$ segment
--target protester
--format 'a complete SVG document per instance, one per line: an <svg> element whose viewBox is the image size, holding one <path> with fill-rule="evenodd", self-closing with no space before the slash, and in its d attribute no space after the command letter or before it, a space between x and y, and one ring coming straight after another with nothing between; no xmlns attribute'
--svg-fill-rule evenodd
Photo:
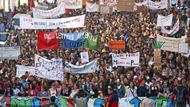
<svg viewBox="0 0 190 107"><path fill-rule="evenodd" d="M10 18L17 13L21 13L28 14L27 9L29 9L26 5L16 8L12 11L6 12L3 10L0 11L0 40L2 40L6 38L5 45L0 42L0 46L7 47L13 47L20 46L20 54L18 59L2 59L0 54L0 95L10 97L10 96L21 97L47 97L47 99L42 99L43 106L46 106L48 97L51 95L52 105L56 106L56 99L61 96L68 97L68 101L71 107L75 105L78 107L87 107L88 98L100 98L106 101L105 106L108 107L118 107L122 98L132 98L131 99L139 97L142 107L153 107L157 105L161 107L163 104L161 99L169 98L166 102L170 102L171 107L176 105L178 107L186 107L186 105L190 103L190 77L188 76L190 72L190 57L188 53L184 53L169 51L161 50L161 63L158 64L155 62L154 51L158 35L166 37L178 38L182 37L187 39L185 41L190 46L189 41L190 36L189 21L190 17L189 0L178 0L178 2L167 9L152 10L148 9L145 13L141 12L141 14L137 12L124 12L114 11L108 14L103 14L99 12L86 12L85 8L72 10L68 9L66 13L56 18L65 18L85 14L85 24L83 28L73 28L63 29L59 28L51 30L43 29L39 30L23 29L17 29L17 27L11 24L16 24L15 18L13 23ZM26 71L24 75L17 77L16 65L35 66L35 54L39 55L42 57L50 60L63 59L63 67L67 62L77 66L87 64L82 62L80 54L82 52L88 52L89 56L89 63L98 57L98 65L96 72L87 74L75 74L72 70L70 74L64 71L64 81L41 78L31 74L30 71ZM98 35L99 48L93 47L93 49L84 48L76 49L66 49L64 48L48 50L39 50L37 45L38 43L38 31L51 32L58 32L58 34L64 33L85 32L91 32L87 35L92 35L93 39ZM113 66L112 55L115 53L119 54L130 53L134 53L136 52L140 52L140 63L138 67L133 67ZM165 15L173 14L173 25L179 19L180 24L179 31L175 34L171 35L162 33L161 27L157 27L156 23L158 14ZM126 49L114 50L109 48L109 40L121 40L125 41ZM39 4L39 5L47 7L51 9L57 6L56 3L48 3L48 1L44 0L44 2ZM8 37L1 37L3 33L7 33ZM167 31L171 30L171 27L164 27ZM136 2L141 2L144 0L136 0ZM160 0L151 0L155 2ZM142 96L144 100L140 100Z"/></svg>
<svg viewBox="0 0 190 107"><path fill-rule="evenodd" d="M110 86L108 86L108 93L109 95L106 101L105 106L106 107L118 107L118 102L119 100L117 94L115 94L113 88Z"/></svg>

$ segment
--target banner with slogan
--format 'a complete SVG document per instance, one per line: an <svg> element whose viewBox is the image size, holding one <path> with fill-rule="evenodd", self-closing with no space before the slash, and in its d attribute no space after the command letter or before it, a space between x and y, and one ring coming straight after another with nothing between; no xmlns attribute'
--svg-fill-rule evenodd
<svg viewBox="0 0 190 107"><path fill-rule="evenodd" d="M179 20L177 20L177 21L171 30L167 30L164 26L161 26L161 29L162 33L172 35L176 34L179 30Z"/></svg>
<svg viewBox="0 0 190 107"><path fill-rule="evenodd" d="M70 63L66 62L65 67L65 71L69 73L80 74L90 73L94 73L96 71L98 62L97 59L94 60L86 64L80 66L74 65Z"/></svg>
<svg viewBox="0 0 190 107"><path fill-rule="evenodd" d="M163 0L156 2L151 1L153 0L146 0L144 1L139 3L135 3L136 6L143 6L143 5L148 7L150 9L154 10L163 9L167 9L168 7L168 1L167 0Z"/></svg>
<svg viewBox="0 0 190 107"><path fill-rule="evenodd" d="M33 17L36 18L43 19L50 18L54 18L58 17L63 14L65 13L65 11L64 4L59 4L58 6L54 8L49 10L45 10L37 8L33 8Z"/></svg>
<svg viewBox="0 0 190 107"><path fill-rule="evenodd" d="M86 2L86 12L95 12L99 11L99 6L95 3L97 2L94 3Z"/></svg>
<svg viewBox="0 0 190 107"><path fill-rule="evenodd" d="M188 46L186 42L185 44L185 38L175 38L169 37L157 36L157 41L161 43L162 45L161 50L170 51L171 52L186 53L188 50Z"/></svg>
<svg viewBox="0 0 190 107"><path fill-rule="evenodd" d="M56 19L44 19L32 18L24 17L20 17L20 24L19 29L50 29L65 28L77 28L84 27L85 17L85 15L79 15L81 16L76 16L64 18Z"/></svg>
<svg viewBox="0 0 190 107"><path fill-rule="evenodd" d="M114 49L118 50L121 49L125 49L125 41L119 40L113 40L115 41L111 41L107 44L109 45L109 49Z"/></svg>
<svg viewBox="0 0 190 107"><path fill-rule="evenodd" d="M36 69L34 68L36 67L28 66L20 65L16 65L16 69L17 67L16 72L16 77L17 77L21 78L24 74L25 76L26 71L27 73L28 71L29 75L34 75L35 76Z"/></svg>
<svg viewBox="0 0 190 107"><path fill-rule="evenodd" d="M57 59L52 61L35 54L35 68L37 69L35 73L35 75L39 77L48 79L53 80L58 80L63 81L64 76L63 71L63 66L62 59Z"/></svg>
<svg viewBox="0 0 190 107"><path fill-rule="evenodd" d="M0 60L7 59L18 59L18 58L20 54L20 46L15 46L17 47L0 47Z"/></svg>
<svg viewBox="0 0 190 107"><path fill-rule="evenodd" d="M85 40L84 46L86 47L84 48L95 49L93 50L98 50L100 46L99 37L98 35L92 35L92 33L90 32L85 32L84 36Z"/></svg>
<svg viewBox="0 0 190 107"><path fill-rule="evenodd" d="M159 2L154 2L151 0L149 0L148 4L147 5L150 9L154 10L161 9L167 9L168 7L168 1L166 0L162 0Z"/></svg>
<svg viewBox="0 0 190 107"><path fill-rule="evenodd" d="M63 33L59 34L62 36L60 37L64 39L61 40L62 43L61 44L62 46L61 47L65 49L77 49L85 47L84 46L84 36L83 38L84 32L80 32L80 33L75 32L73 33Z"/></svg>
<svg viewBox="0 0 190 107"><path fill-rule="evenodd" d="M81 9L82 7L82 2L84 1L80 0L63 0L64 5L66 9Z"/></svg>
<svg viewBox="0 0 190 107"><path fill-rule="evenodd" d="M14 97L16 96L9 97L1 96L2 100L0 99L0 106L7 107L44 107L48 106L51 102L50 97ZM68 99L69 98L62 96L58 96L60 97L56 97L55 103L59 106L62 107L68 107L69 104ZM8 100L5 100L6 99Z"/></svg>
<svg viewBox="0 0 190 107"><path fill-rule="evenodd" d="M117 10L122 11L133 12L134 11L135 1L136 0L118 0L117 6Z"/></svg>
<svg viewBox="0 0 190 107"><path fill-rule="evenodd" d="M115 68L115 65L117 67L118 66L122 66L135 67L140 65L140 53L138 52L136 53L130 53L116 54L112 54L112 64Z"/></svg>
<svg viewBox="0 0 190 107"><path fill-rule="evenodd" d="M81 58L81 62L84 63L90 62L89 61L89 57L88 52L81 52L80 54Z"/></svg>
<svg viewBox="0 0 190 107"><path fill-rule="evenodd" d="M167 16L158 15L157 20L157 26L171 26L172 25L173 15L174 14L171 14Z"/></svg>
<svg viewBox="0 0 190 107"><path fill-rule="evenodd" d="M154 99L149 98L145 97L134 97L136 98L128 97L123 97L125 98L120 98L118 104L120 105L117 107L144 107L152 105L150 106L153 107L174 107L174 103L172 103L172 100L168 97L161 97ZM40 106L45 107L49 105L51 103L50 98L51 97L17 97L13 96L9 97L4 96L0 96L0 106L7 107L27 107L38 107ZM105 104L105 100L107 99L95 98L90 98L87 103L88 107L103 107ZM69 107L69 101L68 97L62 96L57 96L55 100L55 103L60 107ZM151 103L149 103L147 105L147 101Z"/></svg>
<svg viewBox="0 0 190 107"><path fill-rule="evenodd" d="M59 48L59 41L57 37L57 32L38 32L38 39L37 46L39 50L50 50L54 49L54 50Z"/></svg>

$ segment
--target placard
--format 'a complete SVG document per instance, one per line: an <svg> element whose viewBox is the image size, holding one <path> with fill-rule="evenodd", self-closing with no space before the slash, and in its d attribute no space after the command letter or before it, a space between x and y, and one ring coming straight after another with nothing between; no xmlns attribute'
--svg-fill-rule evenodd
<svg viewBox="0 0 190 107"><path fill-rule="evenodd" d="M131 53L117 54L112 54L112 64L115 68L115 65L117 67L118 66L122 66L135 67L140 65L139 61L140 63L140 53L138 52L136 53Z"/></svg>
<svg viewBox="0 0 190 107"><path fill-rule="evenodd" d="M109 44L109 49L113 49L117 50L121 49L125 49L125 41L119 40L113 40L115 41L110 41Z"/></svg>

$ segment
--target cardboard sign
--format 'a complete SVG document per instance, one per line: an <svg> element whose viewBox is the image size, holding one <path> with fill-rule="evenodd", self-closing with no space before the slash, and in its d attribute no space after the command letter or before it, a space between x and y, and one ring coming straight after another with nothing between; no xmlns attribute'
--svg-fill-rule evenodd
<svg viewBox="0 0 190 107"><path fill-rule="evenodd" d="M118 0L117 6L117 10L120 11L134 12L134 10L135 0Z"/></svg>
<svg viewBox="0 0 190 107"><path fill-rule="evenodd" d="M148 11L148 8L145 6L137 6L137 11L135 12L139 13L142 13L144 16L147 15Z"/></svg>
<svg viewBox="0 0 190 107"><path fill-rule="evenodd" d="M110 41L109 44L109 49L114 49L118 50L121 49L125 49L125 41L120 40L116 40L114 41Z"/></svg>

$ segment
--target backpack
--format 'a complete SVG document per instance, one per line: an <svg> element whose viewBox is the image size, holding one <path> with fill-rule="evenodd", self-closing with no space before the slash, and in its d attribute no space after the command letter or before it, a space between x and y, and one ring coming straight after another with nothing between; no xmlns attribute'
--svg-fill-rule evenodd
<svg viewBox="0 0 190 107"><path fill-rule="evenodd" d="M184 94L185 88L181 89L183 90L179 90L177 89L176 101L179 103L181 103L185 102L185 98Z"/></svg>

